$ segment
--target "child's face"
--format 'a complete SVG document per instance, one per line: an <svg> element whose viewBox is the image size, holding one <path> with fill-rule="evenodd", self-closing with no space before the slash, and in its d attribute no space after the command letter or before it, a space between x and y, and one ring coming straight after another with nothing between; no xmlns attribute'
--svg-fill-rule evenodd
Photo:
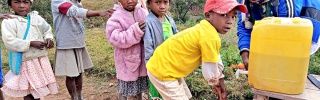
<svg viewBox="0 0 320 100"><path fill-rule="evenodd" d="M232 28L233 24L235 21L237 17L237 9L234 9L232 10L226 14L219 14L212 11L210 12L205 13L206 20L208 20L211 24L220 34L224 34L226 33Z"/></svg>
<svg viewBox="0 0 320 100"><path fill-rule="evenodd" d="M162 16L168 11L169 5L169 0L150 0L150 2L148 2L148 5L152 12L156 14L156 16Z"/></svg>
<svg viewBox="0 0 320 100"><path fill-rule="evenodd" d="M119 1L123 7L124 8L127 10L131 11L134 10L134 9L138 2L138 0L119 0Z"/></svg>
<svg viewBox="0 0 320 100"><path fill-rule="evenodd" d="M12 0L11 3L11 7L17 15L24 16L26 16L28 14L31 7L31 1L29 0Z"/></svg>

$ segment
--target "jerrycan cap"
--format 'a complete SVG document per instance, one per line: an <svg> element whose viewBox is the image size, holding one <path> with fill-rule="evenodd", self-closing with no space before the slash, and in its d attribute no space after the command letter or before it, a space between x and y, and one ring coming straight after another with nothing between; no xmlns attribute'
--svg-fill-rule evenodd
<svg viewBox="0 0 320 100"><path fill-rule="evenodd" d="M302 21L300 17L295 17L291 19L293 23L298 24L302 22L300 21Z"/></svg>
<svg viewBox="0 0 320 100"><path fill-rule="evenodd" d="M256 20L254 24L257 25L261 24L262 21L261 20L257 20L257 22Z"/></svg>
<svg viewBox="0 0 320 100"><path fill-rule="evenodd" d="M274 17L273 20L274 23L281 23L282 22L281 18Z"/></svg>

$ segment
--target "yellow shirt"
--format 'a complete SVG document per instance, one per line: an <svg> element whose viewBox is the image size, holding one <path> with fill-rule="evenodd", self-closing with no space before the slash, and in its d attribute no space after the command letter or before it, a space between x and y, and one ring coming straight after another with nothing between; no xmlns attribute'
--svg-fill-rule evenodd
<svg viewBox="0 0 320 100"><path fill-rule="evenodd" d="M157 47L153 55L147 63L147 70L160 80L175 80L186 76L192 72L197 68L198 68L201 62L210 62L217 63L219 60L218 56L221 44L221 40L218 33L214 27L206 20L202 20L200 23L194 26L176 34L165 41L161 45Z"/></svg>

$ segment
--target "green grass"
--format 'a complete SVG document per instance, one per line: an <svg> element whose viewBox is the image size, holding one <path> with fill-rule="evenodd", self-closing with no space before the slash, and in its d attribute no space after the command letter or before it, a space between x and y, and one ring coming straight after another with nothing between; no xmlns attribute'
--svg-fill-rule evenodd
<svg viewBox="0 0 320 100"><path fill-rule="evenodd" d="M311 74L315 74L320 75L320 51L319 49L316 53L316 54L310 56L310 60L308 72Z"/></svg>
<svg viewBox="0 0 320 100"><path fill-rule="evenodd" d="M114 64L113 50L113 46L109 44L106 38L105 31L105 29L101 28L94 28L92 29L87 29L86 32L86 38L87 48L90 54L92 60L94 64L94 68L89 70L88 73L91 75L103 77L107 76L110 77L114 77L116 74Z"/></svg>
<svg viewBox="0 0 320 100"><path fill-rule="evenodd" d="M82 0L82 3L84 7L89 9L92 10L98 10L96 11L102 10L111 9L113 8L114 0ZM93 17L85 19L85 25L88 26L92 26L102 28L106 27L105 26L105 24L108 18L109 17Z"/></svg>

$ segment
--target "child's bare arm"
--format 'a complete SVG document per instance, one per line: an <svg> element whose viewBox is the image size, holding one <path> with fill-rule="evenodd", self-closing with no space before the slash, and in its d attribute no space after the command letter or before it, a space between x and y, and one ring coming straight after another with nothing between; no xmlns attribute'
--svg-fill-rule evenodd
<svg viewBox="0 0 320 100"><path fill-rule="evenodd" d="M108 15L109 17L113 14L114 10L112 9L109 9L101 11L96 11L88 10L88 11L86 16L89 17L101 16L105 16Z"/></svg>
<svg viewBox="0 0 320 100"><path fill-rule="evenodd" d="M222 77L220 80L219 78L219 82L217 86L216 84L213 89L213 93L214 92L218 95L218 99L216 100L227 100L227 93L226 88L224 83L224 79Z"/></svg>
<svg viewBox="0 0 320 100"><path fill-rule="evenodd" d="M7 19L12 17L8 14L0 14L0 19Z"/></svg>

